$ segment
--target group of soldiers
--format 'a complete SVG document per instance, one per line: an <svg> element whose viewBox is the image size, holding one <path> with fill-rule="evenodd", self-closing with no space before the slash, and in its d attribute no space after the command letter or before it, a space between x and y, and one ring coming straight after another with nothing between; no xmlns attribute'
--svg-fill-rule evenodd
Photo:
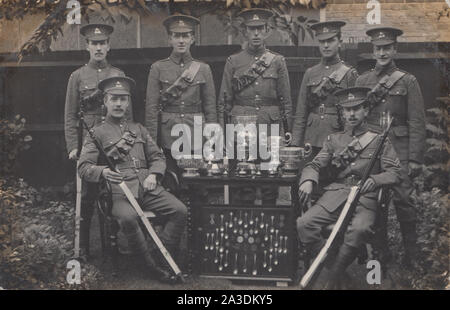
<svg viewBox="0 0 450 310"><path fill-rule="evenodd" d="M259 124L287 124L286 120L293 119L293 127L282 126L288 146L312 145L314 158L305 168L301 175L299 195L302 202L307 204L315 185L319 184L319 171L326 167L339 166L341 170L324 189L325 193L297 222L299 240L313 256L322 243L320 229L336 220L351 186L357 183L372 154L377 138L390 120L394 118L392 129L379 161L363 188L363 193L348 231L331 267L330 287L334 286L342 273L355 257L358 248L366 242L373 228L376 211L375 191L382 185L391 185L395 192L394 201L406 251L406 263L413 264L417 255L416 234L416 208L411 180L420 170L423 159L425 132L423 98L415 76L397 68L393 59L397 50L397 38L403 31L394 28L378 27L366 32L371 38L376 67L362 75L339 58L339 51L342 43L341 30L346 22L334 21L312 24L322 57L320 63L307 70L301 83L295 115L292 111L289 75L284 57L266 48L265 41L270 34L268 22L274 13L264 9L247 9L240 13L247 43L244 49L226 60L220 92L217 98L211 70L208 64L191 58L190 48L195 40L195 29L200 20L186 15L171 15L163 22L168 34L168 43L173 49L169 57L152 64L148 77L146 96L145 125L135 123L131 118L131 91L136 82L111 65L105 60L110 47L109 37L114 27L101 24L90 24L81 28L90 56L89 63L73 72L68 83L65 107L65 134L69 159L78 160L78 172L83 181L81 213L81 248L89 254L89 227L97 192L96 183L106 180L111 184L113 210L132 249L141 254L152 275L161 281L174 283L173 276L166 266L158 262L156 250L148 245L138 223L138 217L117 184L125 181L143 208L167 219L160 237L170 254L177 258L181 235L186 227L187 207L161 185L161 181L169 172L177 179L179 170L171 152L172 142L178 138L170 135L174 124L187 124L192 130L198 115L207 123L219 123L222 127L230 121L230 116L255 115ZM80 110L86 123L121 173L115 172L107 167L91 137L85 138L81 151L78 141ZM235 194L243 203L252 203L256 197L254 188L242 188ZM275 204L279 192L272 188L262 188L262 204ZM346 154L350 145L359 147Z"/></svg>

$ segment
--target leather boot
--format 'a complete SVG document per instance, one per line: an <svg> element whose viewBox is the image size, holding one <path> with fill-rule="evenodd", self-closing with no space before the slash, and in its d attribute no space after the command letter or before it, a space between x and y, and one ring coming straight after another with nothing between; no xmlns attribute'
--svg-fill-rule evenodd
<svg viewBox="0 0 450 310"><path fill-rule="evenodd" d="M354 247L349 246L344 243L340 248L331 267L329 271L329 277L327 282L325 285L324 289L327 290L340 289L342 281L344 277L346 268L353 262L356 257L358 253L358 249Z"/></svg>
<svg viewBox="0 0 450 310"><path fill-rule="evenodd" d="M142 232L138 231L137 233L131 234L126 235L128 240L129 245L135 252L143 255L144 261L147 268L151 276L163 283L174 284L176 283L176 277L166 270L159 265L155 259L150 248L148 247L147 242Z"/></svg>
<svg viewBox="0 0 450 310"><path fill-rule="evenodd" d="M163 283L170 284L175 284L178 282L176 277L169 271L164 268L162 268L157 264L152 255L150 250L148 249L144 254L144 260L150 274L161 282Z"/></svg>
<svg viewBox="0 0 450 310"><path fill-rule="evenodd" d="M421 268L418 262L418 258L419 250L417 245L417 241L416 222L400 222L400 229L402 234L402 238L405 252L405 255L403 260L403 264L408 268L416 269L416 270Z"/></svg>

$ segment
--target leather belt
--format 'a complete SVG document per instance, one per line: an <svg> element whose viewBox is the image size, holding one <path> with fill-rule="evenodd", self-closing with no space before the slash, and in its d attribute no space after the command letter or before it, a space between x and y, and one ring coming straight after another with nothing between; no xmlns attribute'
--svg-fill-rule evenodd
<svg viewBox="0 0 450 310"><path fill-rule="evenodd" d="M261 106L278 106L278 100L271 98L252 97L254 96L250 97L242 98L236 100L235 105L244 106L258 107Z"/></svg>
<svg viewBox="0 0 450 310"><path fill-rule="evenodd" d="M163 112L174 113L182 113L180 114L189 113L202 113L202 111L201 107L197 106L186 106L178 105L176 106L168 106L164 107Z"/></svg>
<svg viewBox="0 0 450 310"><path fill-rule="evenodd" d="M147 162L142 160L141 160L136 159L131 161L125 162L123 162L116 164L116 166L119 170L124 169L147 169Z"/></svg>
<svg viewBox="0 0 450 310"><path fill-rule="evenodd" d="M355 175L350 175L346 177L341 179L335 180L339 183L344 184L348 186L353 186L358 184L358 182L362 179L359 176Z"/></svg>

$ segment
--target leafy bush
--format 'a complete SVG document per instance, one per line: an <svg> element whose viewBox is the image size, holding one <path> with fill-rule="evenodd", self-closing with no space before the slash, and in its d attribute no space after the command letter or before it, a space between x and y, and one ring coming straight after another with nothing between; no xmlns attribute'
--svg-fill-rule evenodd
<svg viewBox="0 0 450 310"><path fill-rule="evenodd" d="M73 255L73 239L74 215L73 204L65 202L49 201L38 191L20 180L9 186L0 179L0 287L12 289L34 289L38 288L53 289L63 288L67 289L74 288L95 288L100 277L99 272L94 266L84 263L81 270L82 280L81 285L71 286L65 281L68 270L66 265Z"/></svg>
<svg viewBox="0 0 450 310"><path fill-rule="evenodd" d="M32 140L32 136L24 134L26 120L17 114L13 120L0 120L0 138L1 136L0 145L0 175L5 176L9 176L13 175L19 153L29 148Z"/></svg>
<svg viewBox="0 0 450 310"><path fill-rule="evenodd" d="M448 111L447 104L450 100L450 98L442 98L439 102L439 106L435 108L431 108L426 111L428 123L426 126L427 134L426 145L427 143L427 149L425 153L425 167L424 171L425 177L425 184L427 184L427 189L438 187L446 190L448 187L448 168L450 164L449 157L450 159L449 152L447 128Z"/></svg>

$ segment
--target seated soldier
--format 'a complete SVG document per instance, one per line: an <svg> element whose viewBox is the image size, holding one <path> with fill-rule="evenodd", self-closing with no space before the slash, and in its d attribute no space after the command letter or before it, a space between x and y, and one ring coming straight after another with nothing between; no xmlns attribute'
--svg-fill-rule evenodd
<svg viewBox="0 0 450 310"><path fill-rule="evenodd" d="M99 151L91 138L87 138L80 157L78 169L81 178L89 182L99 182L105 178L111 185L113 206L112 213L119 221L122 230L133 250L143 255L146 265L151 273L163 282L173 283L177 279L164 267L158 267L139 224L139 217L118 185L123 179L139 202L143 210L150 210L158 216L167 216L167 221L160 236L163 243L174 258L176 254L182 234L185 228L187 219L187 210L184 204L165 190L157 181L165 174L166 165L164 155L151 138L144 126L127 120L125 116L130 100L130 89L136 83L128 77L111 77L99 82L99 89L105 92L104 101L107 111L106 119L102 124L95 128L95 137L101 144L120 172L111 171L99 155Z"/></svg>
<svg viewBox="0 0 450 310"><path fill-rule="evenodd" d="M312 161L306 165L302 172L299 189L299 199L302 204L306 203L310 198L313 187L319 180L319 172L320 168L334 169L335 181L324 188L325 192L319 199L313 207L297 220L297 229L300 241L304 244L311 257L317 255L325 241L322 237L321 230L325 227L336 222L350 192L350 188L358 183L375 150L380 135L367 129L365 120L369 113L369 108L366 99L369 88L353 87L336 92L345 122L345 128L343 132L331 134L324 142L322 149ZM384 144L380 158L375 164L367 181L363 184L359 201L350 224L344 236L343 244L339 249L335 258L331 263L329 276L326 288L331 289L337 287L345 270L357 256L358 250L368 239L372 233L376 217L377 201L377 188L383 185L390 185L400 182L400 164L396 154L388 138Z"/></svg>

